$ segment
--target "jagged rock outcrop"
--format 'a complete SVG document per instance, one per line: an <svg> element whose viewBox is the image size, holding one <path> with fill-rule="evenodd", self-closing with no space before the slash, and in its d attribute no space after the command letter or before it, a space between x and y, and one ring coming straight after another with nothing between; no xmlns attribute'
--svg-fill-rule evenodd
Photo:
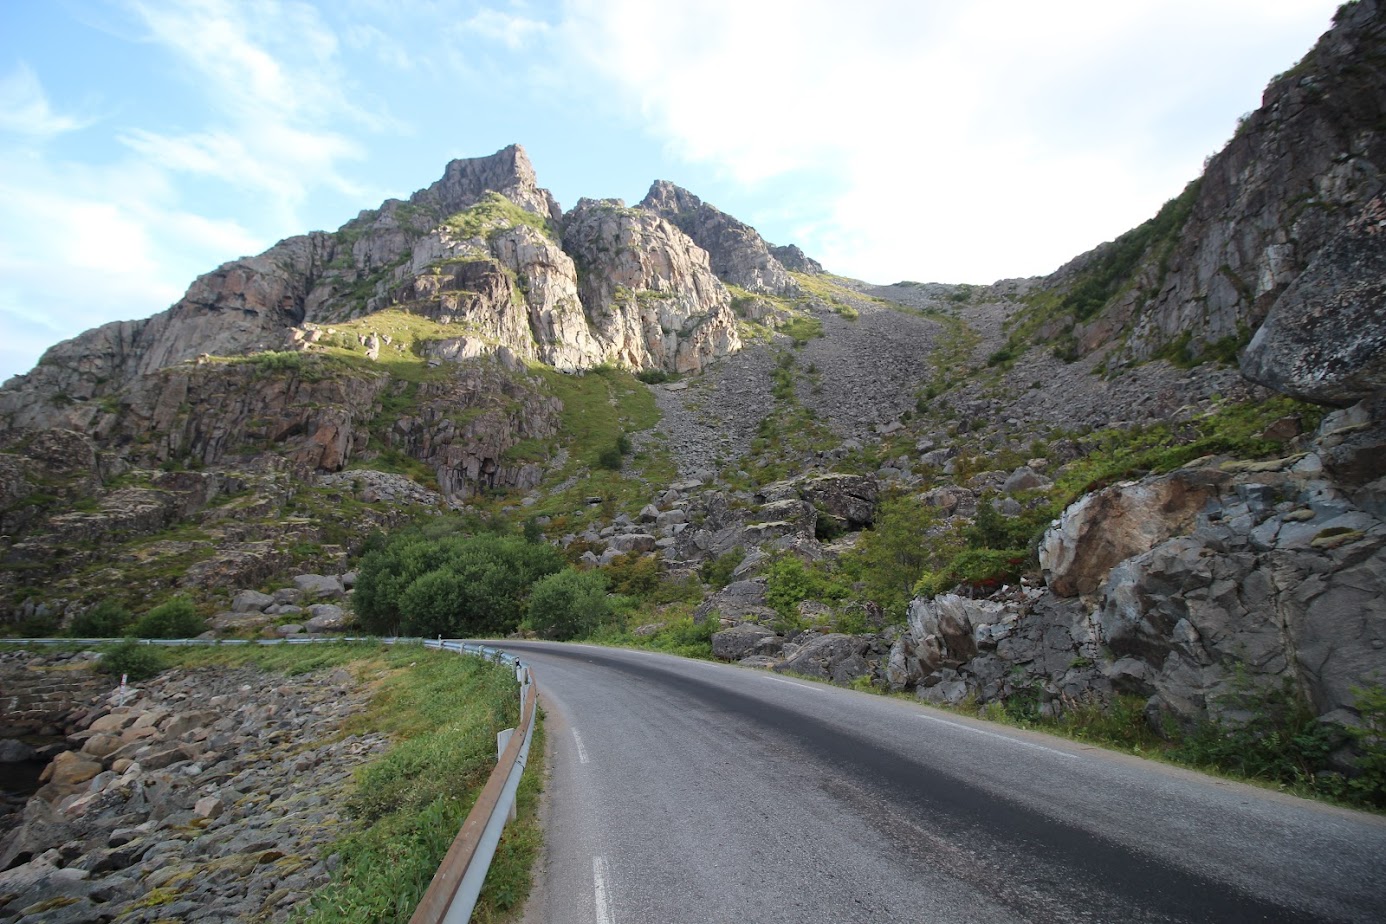
<svg viewBox="0 0 1386 924"><path fill-rule="evenodd" d="M696 372L713 359L741 348L727 291L708 266L708 255L675 226L647 210L627 208L618 200L582 200L564 218L564 245L582 271L579 289L589 321L607 359L636 369L655 368L676 372Z"/></svg>
<svg viewBox="0 0 1386 924"><path fill-rule="evenodd" d="M1242 371L1247 377L1285 393L1313 401L1346 406L1386 389L1386 198L1378 196L1336 237L1323 248L1274 305L1269 316L1253 338L1242 359Z"/></svg>
<svg viewBox="0 0 1386 924"><path fill-rule="evenodd" d="M672 222L709 254L711 268L720 279L753 292L775 295L797 295L798 287L755 229L724 213L686 190L666 181L654 182L640 206Z"/></svg>
<svg viewBox="0 0 1386 924"><path fill-rule="evenodd" d="M314 350L321 336L305 336L308 330L396 307L458 329L451 346L434 352L455 360L508 351L510 356L573 371L609 362L681 372L698 370L709 360L740 348L725 291L706 268L706 256L684 236L629 221L599 228L589 220L591 210L578 209L573 235L588 269L608 269L620 278L586 278L580 292L577 268L557 234L563 214L550 193L540 187L523 148L513 145L488 157L452 161L440 180L405 201L391 199L332 233L316 232L285 239L261 255L234 260L199 278L173 308L145 320L109 324L52 347L34 370L0 387L0 427L33 428L74 425L73 402L90 402L140 386L140 379L199 356L232 356L283 349ZM642 255L632 266L590 252L599 233ZM368 355L380 356L379 339Z"/></svg>
<svg viewBox="0 0 1386 924"><path fill-rule="evenodd" d="M1354 689L1386 677L1386 623L1379 602L1386 590L1386 497L1382 466L1363 470L1354 457L1369 444L1386 451L1386 428L1364 408L1328 417L1309 453L1258 463L1225 462L1216 468L1187 469L1101 490L1074 503L1046 536L1041 555L1048 587L1011 590L984 601L946 595L910 604L910 632L894 644L887 677L896 689L916 686L924 699L953 703L970 694L985 702L1019 694L1052 711L1063 700L1123 693L1147 697L1151 708L1186 723L1237 708L1234 695L1245 688L1274 690L1286 683L1303 694L1319 714L1342 718L1355 703ZM1350 440L1358 443L1347 457L1338 452Z"/></svg>
<svg viewBox="0 0 1386 924"><path fill-rule="evenodd" d="M1060 596L1088 595L1094 592L1116 564L1150 549L1168 538L1185 533L1226 476L1214 471L1188 470L1157 480L1123 484L1084 496L1064 511L1059 521L1046 533L1039 550L1039 561L1049 587Z"/></svg>
<svg viewBox="0 0 1386 924"><path fill-rule="evenodd" d="M1076 259L1051 276L1046 284L1069 286L1089 275L1105 273L1131 257L1127 251L1139 238L1146 249L1103 312L1089 320L1080 320L1073 334L1084 352L1111 343L1126 331L1125 354L1143 360L1175 344L1196 357L1217 341L1245 342L1280 298L1303 300L1309 281L1296 294L1288 291L1324 250L1383 188L1386 159L1386 26L1379 0L1363 0L1341 6L1333 26L1296 66L1270 81L1259 109L1245 117L1226 147L1208 161L1202 178L1148 225Z"/></svg>
<svg viewBox="0 0 1386 924"><path fill-rule="evenodd" d="M775 259L786 269L793 272L799 272L812 275L824 273L823 266L817 261L810 258L796 245L770 246L770 255Z"/></svg>

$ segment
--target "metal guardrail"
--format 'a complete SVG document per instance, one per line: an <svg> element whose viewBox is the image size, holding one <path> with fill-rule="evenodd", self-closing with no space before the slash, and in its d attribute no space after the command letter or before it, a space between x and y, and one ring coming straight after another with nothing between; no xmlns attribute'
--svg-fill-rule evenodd
<svg viewBox="0 0 1386 924"><path fill-rule="evenodd" d="M192 646L309 644L319 642L346 642L421 643L424 647L477 656L513 667L520 687L520 717L517 729L507 729L498 734L498 762L410 920L410 924L464 924L470 919L506 822L514 817L518 786L527 763L535 724L537 689L528 666L513 655L492 647L455 640L404 638L345 637L238 640L200 639L143 639L142 644L176 647ZM0 644L69 645L112 644L115 639L9 639L0 639Z"/></svg>

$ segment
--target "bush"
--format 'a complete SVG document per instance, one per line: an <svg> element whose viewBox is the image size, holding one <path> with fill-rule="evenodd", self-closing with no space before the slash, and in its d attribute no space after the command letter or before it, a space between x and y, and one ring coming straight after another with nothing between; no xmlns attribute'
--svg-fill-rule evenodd
<svg viewBox="0 0 1386 924"><path fill-rule="evenodd" d="M103 600L86 611L74 617L66 633L69 637L80 638L117 638L123 635L126 628L132 620L132 615L126 608L111 600Z"/></svg>
<svg viewBox="0 0 1386 924"><path fill-rule="evenodd" d="M530 593L526 621L529 627L547 638L566 640L590 634L611 616L611 607L606 596L607 583L605 575L599 571L579 572L571 568L545 577L535 583Z"/></svg>
<svg viewBox="0 0 1386 924"><path fill-rule="evenodd" d="M609 447L602 449L597 456L597 464L599 468L615 471L619 471L623 465L623 456L618 445L614 445Z"/></svg>
<svg viewBox="0 0 1386 924"><path fill-rule="evenodd" d="M205 621L200 617L191 601L181 597L176 597L151 610L139 618L129 630L133 635L140 638L192 638L207 630Z"/></svg>
<svg viewBox="0 0 1386 924"><path fill-rule="evenodd" d="M669 381L671 377L667 372L661 369L653 368L639 371L636 375L636 378L643 383L650 385L660 384Z"/></svg>
<svg viewBox="0 0 1386 924"><path fill-rule="evenodd" d="M132 680L140 680L155 676L167 667L163 652L156 647L140 643L132 638L128 638L120 643L104 651L98 666L100 672L117 677L125 673Z"/></svg>
<svg viewBox="0 0 1386 924"><path fill-rule="evenodd" d="M1209 720L1197 724L1173 752L1177 759L1198 766L1210 766L1243 776L1287 783L1314 784L1317 773L1328 766L1328 757L1341 743L1332 727L1318 721L1313 710L1288 678L1279 687L1259 688L1240 672L1234 680L1231 691L1219 699L1235 713L1246 716L1245 721Z"/></svg>
<svg viewBox="0 0 1386 924"><path fill-rule="evenodd" d="M959 553L940 570L923 573L914 585L913 592L916 596L931 597L948 591L960 584L966 585L974 591L991 592L1008 583L1015 583L1032 561L1032 554L1026 549L968 549Z"/></svg>
<svg viewBox="0 0 1386 924"><path fill-rule="evenodd" d="M466 636L514 631L524 613L527 596L534 582L565 567L561 554L546 543L527 542L521 537L489 534L467 537L432 530L411 529L395 534L361 558L353 601L359 619L368 632Z"/></svg>
<svg viewBox="0 0 1386 924"><path fill-rule="evenodd" d="M734 571L744 559L745 555L743 547L737 546L736 548L702 564L699 569L699 576L701 580L715 590L723 588L731 581Z"/></svg>

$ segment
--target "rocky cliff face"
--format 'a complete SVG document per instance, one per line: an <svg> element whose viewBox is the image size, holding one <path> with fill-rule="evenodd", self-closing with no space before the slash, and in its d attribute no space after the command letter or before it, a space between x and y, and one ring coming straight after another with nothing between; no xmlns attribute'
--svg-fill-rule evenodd
<svg viewBox="0 0 1386 924"><path fill-rule="evenodd" d="M592 327L605 355L618 364L638 368L658 368L678 372L700 371L708 361L741 348L728 292L710 268L708 255L675 226L647 210L626 208L619 200L582 200L564 218L565 242L581 272L580 294Z"/></svg>
<svg viewBox="0 0 1386 924"><path fill-rule="evenodd" d="M712 271L722 280L753 292L774 295L798 295L798 287L755 229L724 213L686 190L666 181L656 181L639 206L655 213L676 225L709 254Z"/></svg>
<svg viewBox="0 0 1386 924"><path fill-rule="evenodd" d="M1230 143L1207 163L1203 177L1148 224L1069 263L1046 282L1078 297L1071 307L1077 319L1072 334L1080 351L1116 343L1124 357L1143 360L1173 347L1197 357L1216 344L1243 345L1281 298L1303 299L1291 290L1329 244L1345 232L1383 188L1386 143L1386 26L1378 0L1362 0L1342 6L1331 29L1298 65L1275 78L1266 89L1261 107L1243 119Z"/></svg>
<svg viewBox="0 0 1386 924"><path fill-rule="evenodd" d="M625 218L627 227L599 229L624 247L658 249L645 266L631 267L592 254L594 229L581 208L574 213L576 246L595 274L610 271L620 277L586 279L587 292L579 291L577 268L558 233L563 214L551 195L539 186L523 148L514 145L488 157L451 162L440 180L405 201L390 200L331 233L318 232L286 239L261 255L235 260L198 279L175 306L147 320L109 324L51 348L34 371L9 381L0 392L0 422L10 427L42 427L69 420L69 404L113 395L153 373L204 354L231 356L285 348L312 349L300 326L337 323L394 307L458 327L458 343L439 354L459 358L506 349L515 356L572 371L607 362L688 372L739 347L721 283L707 269L707 257L687 236ZM668 302L655 311L637 299L616 296L627 291L649 293Z"/></svg>

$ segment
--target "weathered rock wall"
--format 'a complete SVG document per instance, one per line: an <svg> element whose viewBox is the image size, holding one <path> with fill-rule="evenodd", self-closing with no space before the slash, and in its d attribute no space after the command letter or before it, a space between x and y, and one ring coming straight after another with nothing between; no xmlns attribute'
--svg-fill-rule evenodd
<svg viewBox="0 0 1386 924"><path fill-rule="evenodd" d="M775 295L798 295L799 288L756 230L700 199L690 192L666 181L655 181L640 206L674 223L709 255L711 269L722 280L753 292ZM799 253L804 263L810 262Z"/></svg>
<svg viewBox="0 0 1386 924"><path fill-rule="evenodd" d="M618 200L582 200L564 218L564 245L581 272L579 290L590 325L608 360L635 369L656 368L674 372L696 372L713 359L741 348L727 290L709 268L708 255L675 226L647 210L627 208Z"/></svg>
<svg viewBox="0 0 1386 924"><path fill-rule="evenodd" d="M1301 62L1269 83L1259 109L1245 117L1227 146L1208 161L1188 217L1169 246L1155 247L1107 310L1075 331L1079 346L1088 351L1125 335L1122 349L1129 358L1147 359L1171 343L1186 337L1194 354L1224 338L1244 341L1259 326L1279 298L1303 299L1287 291L1383 188L1386 155L1386 26L1378 0L1363 0L1342 6L1333 26ZM1075 259L1048 279L1048 284L1062 284L1111 256L1110 244Z"/></svg>

